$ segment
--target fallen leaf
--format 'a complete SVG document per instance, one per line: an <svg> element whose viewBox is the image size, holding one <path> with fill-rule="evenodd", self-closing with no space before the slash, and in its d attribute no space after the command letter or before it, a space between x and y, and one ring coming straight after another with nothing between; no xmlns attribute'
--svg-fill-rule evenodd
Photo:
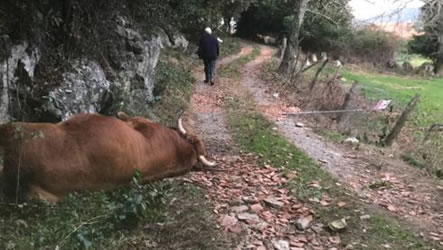
<svg viewBox="0 0 443 250"><path fill-rule="evenodd" d="M387 208L389 211L393 212L397 212L398 211L396 207L392 205L388 205Z"/></svg>
<svg viewBox="0 0 443 250"><path fill-rule="evenodd" d="M329 237L328 240L333 244L340 244L341 242L341 240L339 236L331 236L333 237Z"/></svg>
<svg viewBox="0 0 443 250"><path fill-rule="evenodd" d="M344 207L345 205L346 207L346 203L344 202L340 202L336 204L338 205L337 206L340 208Z"/></svg>

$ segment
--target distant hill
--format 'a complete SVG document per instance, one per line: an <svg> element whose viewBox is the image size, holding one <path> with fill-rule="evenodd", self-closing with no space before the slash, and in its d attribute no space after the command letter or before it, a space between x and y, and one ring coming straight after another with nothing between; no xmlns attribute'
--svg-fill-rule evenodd
<svg viewBox="0 0 443 250"><path fill-rule="evenodd" d="M376 17L362 21L354 20L355 24L362 26L366 26L368 25L373 29L378 29L393 33L397 35L397 36L406 40L411 39L415 35L419 34L415 27L415 23L419 20L420 12L420 8L405 8L399 12L390 14L388 13L384 16Z"/></svg>
<svg viewBox="0 0 443 250"><path fill-rule="evenodd" d="M369 23L373 23L377 24L384 23L414 23L419 20L420 13L420 9L418 8L404 8L398 13L390 13L392 14L387 13L386 16L381 16L368 19L363 22Z"/></svg>

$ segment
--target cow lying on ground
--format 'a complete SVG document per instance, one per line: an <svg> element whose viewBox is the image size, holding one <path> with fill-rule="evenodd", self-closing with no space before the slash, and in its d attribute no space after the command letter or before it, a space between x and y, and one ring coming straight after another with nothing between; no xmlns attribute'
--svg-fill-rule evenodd
<svg viewBox="0 0 443 250"><path fill-rule="evenodd" d="M110 189L130 183L137 169L141 175L144 182L180 175L192 169L199 161L208 166L216 166L205 158L206 153L203 142L196 136L188 134L183 128L179 119L179 130L172 129L141 117L130 118L120 111L117 118L93 114L79 114L66 121L55 124L43 123L23 123L17 122L0 125L0 148L4 148L4 168L5 194L13 199L19 193L29 198L36 198L56 203L69 193L75 191L94 191Z"/></svg>

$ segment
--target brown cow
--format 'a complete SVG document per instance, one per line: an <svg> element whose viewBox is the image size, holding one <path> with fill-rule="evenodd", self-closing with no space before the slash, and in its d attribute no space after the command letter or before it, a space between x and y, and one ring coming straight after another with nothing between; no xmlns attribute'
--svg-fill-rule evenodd
<svg viewBox="0 0 443 250"><path fill-rule="evenodd" d="M183 128L179 118L179 131L164 126L141 117L130 118L120 111L117 118L93 114L79 114L66 121L55 124L45 123L28 123L14 122L0 126L0 145L4 150L4 166L5 194L10 197L15 197L19 183L20 196L26 193L26 197L37 198L51 202L56 202L72 191L94 191L111 189L129 183L137 169L140 173L145 183L151 181L182 174L188 171L200 161L205 165L216 166L205 159L206 152L202 141L196 136L187 134Z"/></svg>

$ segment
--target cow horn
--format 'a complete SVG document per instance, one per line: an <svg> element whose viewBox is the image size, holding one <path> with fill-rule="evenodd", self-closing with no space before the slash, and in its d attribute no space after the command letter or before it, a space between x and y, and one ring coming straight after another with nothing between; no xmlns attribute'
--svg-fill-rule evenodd
<svg viewBox="0 0 443 250"><path fill-rule="evenodd" d="M182 122L182 118L179 118L178 121L178 128L180 132L184 135L188 134L187 133L187 132L184 128Z"/></svg>
<svg viewBox="0 0 443 250"><path fill-rule="evenodd" d="M200 154L199 159L205 166L211 167L215 167L217 164L215 162L211 162L206 159L205 156L201 155Z"/></svg>

